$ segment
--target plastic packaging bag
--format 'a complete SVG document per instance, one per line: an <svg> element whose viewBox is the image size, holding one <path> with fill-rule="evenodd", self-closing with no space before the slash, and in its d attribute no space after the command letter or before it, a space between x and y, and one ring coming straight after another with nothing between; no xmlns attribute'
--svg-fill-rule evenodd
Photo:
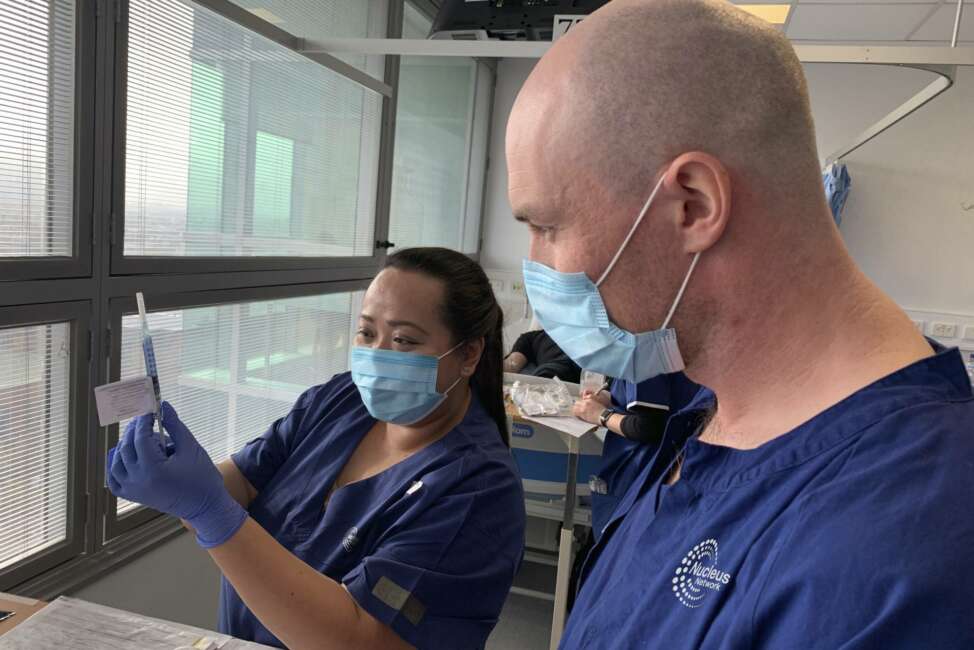
<svg viewBox="0 0 974 650"><path fill-rule="evenodd" d="M510 390L511 399L523 415L530 417L545 416L571 416L574 400L565 384L556 377L553 382L540 384L532 384L515 381Z"/></svg>

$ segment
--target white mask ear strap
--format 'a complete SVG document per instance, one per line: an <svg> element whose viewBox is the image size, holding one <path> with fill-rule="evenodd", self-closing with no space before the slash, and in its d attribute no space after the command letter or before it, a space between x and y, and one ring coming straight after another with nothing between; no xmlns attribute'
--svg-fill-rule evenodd
<svg viewBox="0 0 974 650"><path fill-rule="evenodd" d="M462 341L446 352L438 356L437 359L442 359L451 354L463 345L466 341Z"/></svg>
<svg viewBox="0 0 974 650"><path fill-rule="evenodd" d="M645 203L627 235L610 262L608 266L595 284L597 288L602 284L616 264L629 243L648 210L663 183L665 177L665 173L660 179Z"/></svg>
<svg viewBox="0 0 974 650"><path fill-rule="evenodd" d="M701 251L699 251L695 254L672 306L664 322L661 327L661 329L666 329L670 322L678 306L681 301L691 276L700 258Z"/></svg>
<svg viewBox="0 0 974 650"><path fill-rule="evenodd" d="M455 382L454 382L444 391L443 395L448 395L460 382L463 378L464 375L461 372L461 375L457 378Z"/></svg>

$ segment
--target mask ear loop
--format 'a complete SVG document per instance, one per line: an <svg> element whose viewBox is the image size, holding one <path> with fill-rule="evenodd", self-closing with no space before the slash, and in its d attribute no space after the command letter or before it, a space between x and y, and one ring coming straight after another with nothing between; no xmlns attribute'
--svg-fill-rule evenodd
<svg viewBox="0 0 974 650"><path fill-rule="evenodd" d="M451 354L462 346L467 341L462 341L446 352L436 358L438 360L442 359ZM452 384L442 393L444 396L448 395L453 388L461 381L464 376L461 370L461 373L453 384ZM437 365L437 376L439 368Z"/></svg>
<svg viewBox="0 0 974 650"><path fill-rule="evenodd" d="M451 354L463 345L467 341L462 341L446 352L438 356L437 359L438 360L442 359Z"/></svg>
<svg viewBox="0 0 974 650"><path fill-rule="evenodd" d="M663 183L665 175L660 178L660 179L645 203L627 235L607 267L595 284L597 288L602 284L616 264L629 243L648 210Z"/></svg>
<svg viewBox="0 0 974 650"><path fill-rule="evenodd" d="M670 322L677 308L681 301L691 276L700 258L702 251L698 251L695 255L687 272L673 304L660 329L666 329Z"/></svg>

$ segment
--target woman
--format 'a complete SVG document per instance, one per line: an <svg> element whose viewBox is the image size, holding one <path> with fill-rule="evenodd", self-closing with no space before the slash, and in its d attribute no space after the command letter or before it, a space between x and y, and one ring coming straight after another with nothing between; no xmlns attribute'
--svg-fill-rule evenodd
<svg viewBox="0 0 974 650"><path fill-rule="evenodd" d="M366 292L351 358L351 370L303 393L291 412L217 468L167 403L161 418L174 443L174 451L164 449L158 435L152 436L152 416L143 416L130 425L111 463L110 486L115 494L185 519L224 574L219 626L223 632L267 644L299 648L482 648L497 619L523 552L525 517L520 481L510 454L502 394L502 315L484 271L467 257L444 248L405 249L392 256Z"/></svg>

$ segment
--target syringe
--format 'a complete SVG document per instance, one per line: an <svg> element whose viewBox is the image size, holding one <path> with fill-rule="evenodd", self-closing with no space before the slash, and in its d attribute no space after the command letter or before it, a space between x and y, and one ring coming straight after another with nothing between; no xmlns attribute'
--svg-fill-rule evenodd
<svg viewBox="0 0 974 650"><path fill-rule="evenodd" d="M158 424L158 431L162 436L163 430L161 419L161 406L162 402L157 368L152 339L149 329L143 295L140 291L136 295L137 306L141 325L143 354L146 373L151 379L157 406L156 417Z"/></svg>

